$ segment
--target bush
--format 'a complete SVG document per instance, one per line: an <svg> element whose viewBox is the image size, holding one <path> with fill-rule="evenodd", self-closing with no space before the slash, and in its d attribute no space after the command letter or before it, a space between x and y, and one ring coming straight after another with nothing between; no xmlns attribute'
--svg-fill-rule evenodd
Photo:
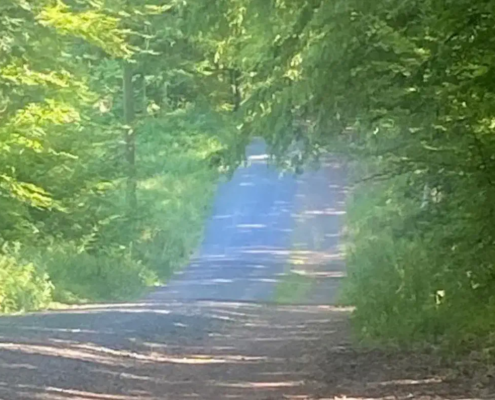
<svg viewBox="0 0 495 400"><path fill-rule="evenodd" d="M495 327L495 276L493 272L493 245L488 241L484 242L483 232L476 228L477 210L483 210L475 203L475 198L463 209L454 203L455 197L445 195L440 203L432 202L423 207L421 196L410 196L414 184L414 180L397 177L383 182L363 185L355 191L349 203L347 221L349 235L347 249L348 278L345 284L344 301L356 306L354 323L361 339L367 342L377 342L406 346L431 343L451 351L495 350L493 331Z"/></svg>
<svg viewBox="0 0 495 400"><path fill-rule="evenodd" d="M139 262L132 259L129 253L121 250L103 250L92 254L86 251L80 251L75 245L67 244L63 246L54 246L38 256L49 275L54 285L54 300L59 302L68 303L87 301L104 301L133 299L142 294L146 287L152 285L156 280L156 275Z"/></svg>
<svg viewBox="0 0 495 400"><path fill-rule="evenodd" d="M25 262L16 254L0 254L0 313L26 311L30 311L47 307L51 300L52 296L53 285L49 280L47 274L38 270L33 263Z"/></svg>
<svg viewBox="0 0 495 400"><path fill-rule="evenodd" d="M159 117L145 119L138 125L136 162L137 168L137 208L131 211L126 201L126 180L117 161L108 168L106 157L92 158L90 163L80 163L75 166L75 173L79 178L71 177L77 187L70 190L63 184L50 194L60 199L60 211L31 209L36 225L26 225L30 236L14 231L24 245L22 252L25 259L33 262L33 271L43 271L45 279L51 278L53 300L63 303L74 303L100 301L130 300L139 296L148 287L169 278L174 271L185 265L200 241L203 225L209 210L223 163L234 156L227 144L229 134L236 131L222 121L223 117L211 112L203 113L191 107ZM90 180L81 179L87 175L95 178ZM221 158L211 162L216 154ZM226 132L217 132L220 127ZM30 309L39 308L35 304Z"/></svg>

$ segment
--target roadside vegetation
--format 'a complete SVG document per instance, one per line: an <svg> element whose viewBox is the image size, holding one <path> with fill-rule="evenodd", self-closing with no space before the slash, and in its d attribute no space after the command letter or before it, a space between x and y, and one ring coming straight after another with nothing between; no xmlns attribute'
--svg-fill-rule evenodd
<svg viewBox="0 0 495 400"><path fill-rule="evenodd" d="M282 164L296 164L325 151L344 153L350 165L352 190L347 217L347 258L349 275L345 292L345 301L355 305L354 326L362 342L407 346L432 345L454 352L475 351L482 360L493 359L495 348L495 288L494 243L495 100L494 77L495 3L481 0L427 1L382 0L373 2L356 0L254 1L209 2L207 13L210 26L226 9L237 16L226 47L234 54L246 98L243 104L244 130L263 133ZM298 154L291 147L295 141L300 144Z"/></svg>
<svg viewBox="0 0 495 400"><path fill-rule="evenodd" d="M140 295L148 287L166 279L174 270L182 266L197 246L219 176L225 173L232 150L234 97L226 74L204 60L214 54L214 48L190 30L191 21L186 21L182 3L167 6L151 5L146 2L68 2L8 0L0 6L0 312L30 311L47 307L54 302L66 303L129 299Z"/></svg>

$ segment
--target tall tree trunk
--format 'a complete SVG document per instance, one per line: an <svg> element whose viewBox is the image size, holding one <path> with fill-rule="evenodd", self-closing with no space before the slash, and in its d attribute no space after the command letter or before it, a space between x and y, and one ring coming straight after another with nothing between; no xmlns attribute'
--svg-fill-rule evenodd
<svg viewBox="0 0 495 400"><path fill-rule="evenodd" d="M127 166L127 176L126 199L130 214L133 214L137 207L137 184L135 156L136 150L135 133L133 125L135 117L133 82L133 70L132 66L129 62L125 61L123 63L123 85L124 107L124 122L126 126L125 137L125 147Z"/></svg>
<svg viewBox="0 0 495 400"><path fill-rule="evenodd" d="M241 104L242 98L241 90L240 85L240 77L241 75L239 70L235 68L231 68L229 71L230 77L230 81L233 99L233 111L235 112L239 110Z"/></svg>
<svg viewBox="0 0 495 400"><path fill-rule="evenodd" d="M147 114L147 107L148 103L147 98L147 91L146 78L143 72L142 77L142 117L145 118Z"/></svg>

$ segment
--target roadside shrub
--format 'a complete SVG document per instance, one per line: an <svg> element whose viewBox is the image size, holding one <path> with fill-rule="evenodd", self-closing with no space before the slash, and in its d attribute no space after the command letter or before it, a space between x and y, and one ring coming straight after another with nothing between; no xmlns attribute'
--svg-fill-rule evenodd
<svg viewBox="0 0 495 400"><path fill-rule="evenodd" d="M235 156L228 144L232 130L220 114L189 108L161 116L145 119L138 125L136 161L137 169L137 207L131 211L126 201L126 180L121 171L119 159L109 166L105 154L116 153L111 149L102 149L102 156L85 163L74 160L74 175L70 178L74 186L69 191L65 184L57 185L50 195L59 199L60 210L51 212L44 210L29 210L37 224L26 225L30 236L14 231L23 241L23 259L30 260L35 267L32 271L50 282L52 300L67 304L85 302L131 300L138 297L149 287L166 280L178 269L184 266L200 242L205 220L210 209L218 179L226 168L223 164ZM12 306L0 308L0 313L21 309L38 309L35 303L28 307ZM212 157L221 154L219 162L211 163ZM0 280L0 288L6 286ZM17 289L21 294L23 286ZM27 262L25 269L31 268ZM89 180L82 178L92 176Z"/></svg>
<svg viewBox="0 0 495 400"><path fill-rule="evenodd" d="M128 252L110 249L104 250L94 253L78 249L73 245L65 245L63 246L55 246L42 253L40 257L54 285L54 301L69 303L86 301L104 301L132 299L142 294L146 287L152 285L156 279L155 274L140 263L132 259Z"/></svg>
<svg viewBox="0 0 495 400"><path fill-rule="evenodd" d="M469 189L456 189L456 197L445 194L437 201L424 202L412 179L398 177L384 182L361 185L354 193L348 204L347 228L348 232L346 257L348 270L348 278L345 283L343 301L356 307L354 315L354 324L361 340L370 343L377 342L408 347L425 344L447 349L452 353L460 351L481 351L486 356L495 357L495 342L493 332L495 328L495 279L493 260L495 255L489 232L480 230L476 221L482 221L480 203L486 200L481 196L470 196L470 202L457 203L459 197L469 194ZM459 183L455 188L463 188Z"/></svg>
<svg viewBox="0 0 495 400"><path fill-rule="evenodd" d="M0 254L0 313L16 312L23 311L30 311L44 308L48 306L52 298L53 285L48 278L47 274L38 270L34 264L23 260L15 254Z"/></svg>

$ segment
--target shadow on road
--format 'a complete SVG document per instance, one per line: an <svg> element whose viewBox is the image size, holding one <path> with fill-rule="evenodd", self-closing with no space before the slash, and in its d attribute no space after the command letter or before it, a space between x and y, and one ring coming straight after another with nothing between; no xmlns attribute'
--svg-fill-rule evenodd
<svg viewBox="0 0 495 400"><path fill-rule="evenodd" d="M426 356L391 355L379 352L357 352L349 346L348 309L326 306L280 306L233 302L200 302L160 304L150 303L109 306L82 307L70 311L4 318L0 319L0 399L101 400L174 399L311 399L318 398L397 399L469 399L471 394L457 382L444 382L442 368Z"/></svg>

